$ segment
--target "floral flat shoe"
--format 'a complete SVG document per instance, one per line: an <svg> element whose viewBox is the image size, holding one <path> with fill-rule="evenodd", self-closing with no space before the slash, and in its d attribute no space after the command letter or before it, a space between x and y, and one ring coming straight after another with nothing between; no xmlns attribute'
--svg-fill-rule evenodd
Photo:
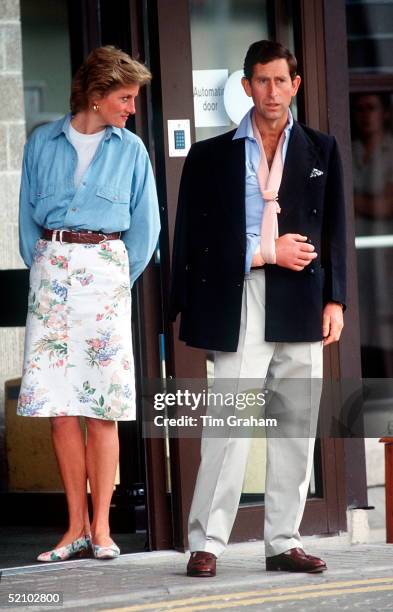
<svg viewBox="0 0 393 612"><path fill-rule="evenodd" d="M117 558L120 554L120 550L118 546L114 542L109 546L102 546L96 545L92 543L92 548L93 554L96 559L106 560Z"/></svg>
<svg viewBox="0 0 393 612"><path fill-rule="evenodd" d="M36 560L43 562L47 562L64 561L69 559L73 557L81 556L85 556L89 550L91 546L91 541L89 536L84 536L75 540L68 545L61 547L43 553L38 556Z"/></svg>

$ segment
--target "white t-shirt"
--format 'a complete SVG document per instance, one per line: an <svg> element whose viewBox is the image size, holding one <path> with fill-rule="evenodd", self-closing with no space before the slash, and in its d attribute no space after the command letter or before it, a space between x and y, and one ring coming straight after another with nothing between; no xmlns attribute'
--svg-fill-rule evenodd
<svg viewBox="0 0 393 612"><path fill-rule="evenodd" d="M69 138L77 152L78 158L78 162L74 178L76 188L80 185L82 178L90 164L101 141L105 134L105 129L99 132L92 134L84 134L77 131L70 123L69 126Z"/></svg>

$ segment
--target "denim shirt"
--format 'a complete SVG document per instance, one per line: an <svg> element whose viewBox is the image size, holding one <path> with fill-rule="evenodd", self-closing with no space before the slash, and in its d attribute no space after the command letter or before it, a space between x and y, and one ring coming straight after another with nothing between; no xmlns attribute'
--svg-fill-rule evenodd
<svg viewBox="0 0 393 612"><path fill-rule="evenodd" d="M104 233L120 232L129 256L131 285L137 279L149 262L157 243L160 227L158 203L154 178L147 151L139 137L127 130L109 126L79 186L75 188L74 177L77 164L77 153L67 137L71 114L59 120L40 127L34 131L25 146L20 194L19 231L21 257L27 266L31 268L35 243L42 234L42 228L100 231Z"/></svg>

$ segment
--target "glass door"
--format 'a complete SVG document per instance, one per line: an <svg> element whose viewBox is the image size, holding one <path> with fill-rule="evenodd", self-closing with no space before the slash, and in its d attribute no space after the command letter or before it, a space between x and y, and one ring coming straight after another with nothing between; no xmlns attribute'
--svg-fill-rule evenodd
<svg viewBox="0 0 393 612"><path fill-rule="evenodd" d="M393 1L373 2L363 0L355 2L347 1L347 26L351 95L350 100L353 171L353 184L360 307L362 359L362 372L364 377L393 377L393 297L391 289L393 278Z"/></svg>
<svg viewBox="0 0 393 612"><path fill-rule="evenodd" d="M245 1L227 0L218 3L211 0L189 0L191 37L195 138L197 142L235 129L244 115L252 105L252 100L246 96L241 85L241 79L243 75L243 61L249 45L254 41L272 38L272 18L266 0L251 0ZM241 501L242 504L260 503L264 499L266 463L266 438L258 436L251 445ZM214 380L214 367L212 355L207 354L206 363L208 381ZM293 21L288 17L286 28L286 37L291 45L294 39ZM313 471L309 495L316 495L315 471ZM292 107L295 118L297 115L296 100Z"/></svg>
<svg viewBox="0 0 393 612"><path fill-rule="evenodd" d="M165 164L163 171L164 180L159 181L163 187L162 201L167 201L168 234L161 239L161 271L165 312L165 289L170 290L165 266L170 256L176 212L178 189L185 155L173 155L173 122L183 128L187 119L190 124L191 142L208 138L234 129L250 106L243 106L240 82L245 54L251 42L264 38L274 39L278 34L283 43L294 49L294 19L291 11L292 3L285 1L273 4L259 0L224 0L218 3L211 0L179 0L169 8L165 0L158 0L155 17L158 28L161 87L160 91L163 123L163 157ZM187 548L187 520L200 458L200 442L198 438L179 438L169 439L170 496L172 508L174 543L180 549ZM250 451L241 504L232 534L231 541L240 541L262 536L265 468L265 439L256 438ZM335 531L338 523L337 514L337 488L328 482L325 454L332 462L332 450L326 450L324 442L316 445L314 472L302 529L303 533L325 533ZM178 340L178 321L174 326L168 325L165 329L166 376L180 379L210 379L214 376L212 355L187 347ZM296 18L300 22L300 10ZM166 238L168 251L164 247ZM328 518L330 510L332 521Z"/></svg>
<svg viewBox="0 0 393 612"><path fill-rule="evenodd" d="M378 386L381 390L375 400L367 402L365 408L374 415L379 414L381 419L380 431L373 435L391 436L391 408L393 396L393 163L393 1L376 2L351 0L346 2L347 30L350 88L350 105L352 152L353 186L358 284L362 375L364 379L380 379ZM368 461L367 477L369 486L385 484L383 449L377 438L366 437L365 443Z"/></svg>
<svg viewBox="0 0 393 612"><path fill-rule="evenodd" d="M393 299L392 295L393 277L393 149L392 96L390 92L364 91L351 94L354 199L358 277L360 297L360 325L362 356L362 371L365 378L393 377Z"/></svg>

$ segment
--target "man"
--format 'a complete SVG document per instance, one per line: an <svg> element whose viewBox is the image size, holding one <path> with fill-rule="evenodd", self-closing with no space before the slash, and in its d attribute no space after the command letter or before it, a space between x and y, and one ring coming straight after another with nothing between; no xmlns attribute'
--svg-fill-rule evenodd
<svg viewBox="0 0 393 612"><path fill-rule="evenodd" d="M289 106L300 85L295 57L278 42L260 41L251 45L245 58L243 88L255 105L234 131L193 145L185 162L181 183L174 244L171 304L173 320L181 312L180 338L189 345L215 351L215 379L253 379L322 381L322 347L338 340L342 329L345 298L345 224L341 164L335 139L294 122ZM321 383L307 393L280 395L280 413L295 421L299 413L308 415L307 437L288 436L283 439L268 434L264 532L267 570L320 572L326 569L324 561L306 554L302 548L298 530L304 509L312 466L315 428L319 406ZM249 441L232 429L222 438L211 438L204 432L199 472L189 519L189 540L191 555L187 569L188 576L215 576L216 559L225 549L237 511L247 460Z"/></svg>

